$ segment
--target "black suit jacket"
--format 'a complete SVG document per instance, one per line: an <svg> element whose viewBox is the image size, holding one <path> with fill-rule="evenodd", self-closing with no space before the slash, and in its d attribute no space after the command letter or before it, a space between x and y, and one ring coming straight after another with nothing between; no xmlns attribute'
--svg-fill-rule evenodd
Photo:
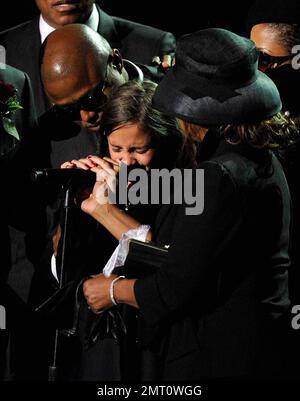
<svg viewBox="0 0 300 401"><path fill-rule="evenodd" d="M26 138L28 136L34 125L36 117L31 84L27 74L12 67L6 66L6 69L0 69L0 79L6 83L11 83L17 90L17 94L20 104L24 108L13 113L13 120L18 131L21 141L20 142L13 137L7 134L1 132L0 141L0 156L3 160L10 159L13 151L19 149L20 145ZM2 123L0 121L1 126L2 128Z"/></svg>
<svg viewBox="0 0 300 401"><path fill-rule="evenodd" d="M153 57L157 55L161 56L175 52L175 39L172 34L161 30L116 17L112 17L107 14L97 5L100 19L99 24L98 31L110 44L112 48L118 48L124 58L137 63L150 65ZM39 28L39 16L32 20L7 30L0 34L0 42L6 49L6 63L27 72L32 82L38 117L49 108L49 105L43 91L40 76L40 67L39 57L41 42Z"/></svg>
<svg viewBox="0 0 300 401"><path fill-rule="evenodd" d="M158 217L154 234L157 242L170 245L167 263L154 275L136 282L135 293L142 317L142 328L141 341L144 347L150 347L159 360L158 378L177 380L188 380L208 378L269 375L274 367L280 365L279 359L272 363L279 348L273 345L278 333L276 326L289 306L288 289L287 285L289 261L290 199L289 192L281 166L275 157L268 161L270 155L267 151L252 150L242 145L229 145L222 139L210 155L206 154L199 168L204 169L204 211L201 215L187 216L185 212L186 205L163 206ZM206 145L212 138L210 132L205 139ZM203 152L206 146L203 142Z"/></svg>
<svg viewBox="0 0 300 401"><path fill-rule="evenodd" d="M36 119L31 86L28 76L24 73L7 65L5 69L0 69L0 80L13 85L17 90L20 103L24 109L16 111L13 115L13 119L21 140L18 141L3 130L2 123L0 120L0 177L2 192L0 199L0 214L1 260L0 280L1 292L0 304L4 304L9 313L11 307L15 306L22 301L17 301L17 294L22 297L29 289L30 271L23 269L12 272L10 270L12 262L11 257L16 260L20 251L20 244L23 244L24 238L24 231L28 229L29 225L33 226L34 222L28 220L30 212L29 186L28 173L27 169L31 155L27 155L26 144L32 134ZM15 293L6 287L6 281L10 271L11 277L10 283L16 292Z"/></svg>
<svg viewBox="0 0 300 401"><path fill-rule="evenodd" d="M24 109L15 111L12 118L20 137L20 141L5 132L0 120L0 176L2 191L2 195L0 200L1 218L0 220L2 245L0 277L5 280L10 266L10 244L8 236L8 224L18 227L23 227L25 220L21 213L22 206L20 202L21 197L25 210L27 202L24 195L22 183L24 183L25 165L26 161L24 149L27 140L31 133L35 123L35 112L31 87L28 76L22 72L14 68L8 66L4 69L0 69L0 80L13 85L17 90L20 103Z"/></svg>

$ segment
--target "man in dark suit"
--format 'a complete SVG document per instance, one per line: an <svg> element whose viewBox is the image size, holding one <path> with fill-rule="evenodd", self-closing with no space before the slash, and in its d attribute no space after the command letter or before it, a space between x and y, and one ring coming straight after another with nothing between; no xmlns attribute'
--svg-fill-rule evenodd
<svg viewBox="0 0 300 401"><path fill-rule="evenodd" d="M14 346L14 356L22 351L20 332L24 334L23 341L26 341L26 324L28 324L26 309L24 301L28 295L33 268L28 259L26 264L19 265L18 261L22 256L22 252L26 250L25 243L36 223L35 219L26 219L29 215L34 216L34 206L31 202L32 198L28 196L31 188L27 175L30 157L27 152L27 141L30 137L35 124L35 112L32 92L29 77L24 73L14 68L5 65L0 70L0 98L1 102L0 121L0 176L2 192L0 203L1 268L0 275L0 304L6 308L6 324L7 330L0 330L0 378L4 376L4 363L9 330L10 336L10 341ZM12 111L8 114L7 100L14 98L23 107L18 110ZM16 131L8 129L5 123L6 118L10 119ZM9 366L15 371L15 362L14 357L9 361ZM12 371L5 371L5 378L11 377ZM19 139L15 136L12 132L18 132ZM18 189L16 183L22 186Z"/></svg>
<svg viewBox="0 0 300 401"><path fill-rule="evenodd" d="M31 87L29 77L24 73L12 67L7 66L0 70L0 79L3 85L7 83L13 85L22 108L11 113L9 117L16 129L19 136L19 139L7 132L4 124L5 116L0 112L0 146L1 186L6 192L7 196L1 196L1 229L7 230L7 224L16 227L22 226L25 218L19 219L22 214L17 211L21 206L17 207L13 180L17 178L19 182L26 173L24 163L28 164L25 159L25 149L27 150L26 144L30 137L35 123L35 111ZM6 280L9 270L10 264L9 245L2 248L6 250L4 260L2 255L1 277ZM23 287L24 280L28 281L27 275L23 277L24 272L17 272L20 274L17 285ZM22 194L18 195L22 198L22 204L26 203L26 197ZM25 298L26 294L20 289L20 295ZM13 257L16 259L21 255L17 255L17 248ZM0 237L6 239L7 234ZM5 266L3 269L3 261ZM3 101L2 95L1 100Z"/></svg>
<svg viewBox="0 0 300 401"><path fill-rule="evenodd" d="M7 63L28 73L32 81L38 116L48 109L49 105L42 88L39 70L39 55L41 45L51 31L70 23L83 23L99 33L108 41L112 48L118 48L124 58L136 63L150 65L154 56L162 57L167 54L173 53L175 49L175 39L172 34L161 30L116 17L112 17L105 13L99 6L95 4L95 0L60 1L56 0L35 0L41 14L32 20L10 29L0 34L0 42L6 49Z"/></svg>

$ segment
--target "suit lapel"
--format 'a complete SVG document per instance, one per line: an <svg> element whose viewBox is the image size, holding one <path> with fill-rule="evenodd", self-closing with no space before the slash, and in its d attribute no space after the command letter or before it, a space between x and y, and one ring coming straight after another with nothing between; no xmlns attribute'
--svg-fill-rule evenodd
<svg viewBox="0 0 300 401"><path fill-rule="evenodd" d="M34 28L32 34L31 49L33 57L29 57L29 63L31 63L31 68L33 76L38 77L34 81L34 91L36 95L36 100L38 104L36 105L37 111L37 115L41 115L43 113L49 108L50 104L43 90L42 84L40 76L40 54L41 44L39 26L39 20L37 17L34 21Z"/></svg>
<svg viewBox="0 0 300 401"><path fill-rule="evenodd" d="M101 35L108 41L112 48L116 48L120 50L121 50L122 45L117 33L113 18L106 13L97 5L96 5L99 15L99 20L98 33Z"/></svg>
<svg viewBox="0 0 300 401"><path fill-rule="evenodd" d="M49 104L42 89L42 85L40 77L40 54L41 42L39 28L39 17L36 17L25 27L23 35L23 40L20 41L18 45L18 49L15 49L13 54L18 54L18 60L13 60L13 65L22 70L26 72L31 78L33 90L35 95L37 115L43 114L48 107Z"/></svg>

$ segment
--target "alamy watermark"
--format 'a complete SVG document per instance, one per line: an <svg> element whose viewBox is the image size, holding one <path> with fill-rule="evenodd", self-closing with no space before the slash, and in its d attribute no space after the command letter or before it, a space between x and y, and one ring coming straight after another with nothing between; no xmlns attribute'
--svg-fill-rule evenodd
<svg viewBox="0 0 300 401"><path fill-rule="evenodd" d="M6 329L6 311L4 306L0 305L0 329Z"/></svg>
<svg viewBox="0 0 300 401"><path fill-rule="evenodd" d="M174 169L170 170L166 169L152 169L148 171L141 168L136 168L130 171L128 167L125 163L121 163L118 177L117 196L115 190L108 190L108 200L112 204L126 205L149 204L156 205L161 204L165 205L170 204L185 204L185 215L198 215L202 213L204 209L204 169ZM128 182L133 183L128 187Z"/></svg>
<svg viewBox="0 0 300 401"><path fill-rule="evenodd" d="M295 55L292 60L292 68L296 70L300 69L300 45L295 45L292 49L292 54L296 54Z"/></svg>
<svg viewBox="0 0 300 401"><path fill-rule="evenodd" d="M294 305L291 310L291 313L296 316L294 316L291 321L291 325L294 330L298 330L300 327L300 305Z"/></svg>

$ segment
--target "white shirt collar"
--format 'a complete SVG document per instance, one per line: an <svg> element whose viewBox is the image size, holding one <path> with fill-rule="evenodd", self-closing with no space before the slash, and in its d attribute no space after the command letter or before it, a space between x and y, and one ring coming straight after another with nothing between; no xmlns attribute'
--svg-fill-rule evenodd
<svg viewBox="0 0 300 401"><path fill-rule="evenodd" d="M40 15L39 24L39 28L41 39L41 43L45 42L44 41L50 33L54 31L55 29L47 23L44 19L42 15ZM93 9L91 14L89 18L86 22L85 24L95 31L99 30L98 29L99 21L99 14L98 12L95 4L93 4Z"/></svg>

